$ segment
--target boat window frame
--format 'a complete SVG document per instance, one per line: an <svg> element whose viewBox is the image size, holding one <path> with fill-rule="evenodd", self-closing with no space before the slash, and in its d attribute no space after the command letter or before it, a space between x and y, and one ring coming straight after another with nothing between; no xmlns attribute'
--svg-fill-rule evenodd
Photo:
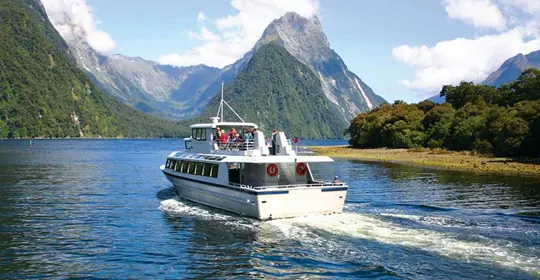
<svg viewBox="0 0 540 280"><path fill-rule="evenodd" d="M207 177L212 177L210 176L211 172L211 165L213 164L209 163L203 163L202 176Z"/></svg>
<svg viewBox="0 0 540 280"><path fill-rule="evenodd" d="M195 162L189 161L188 162L187 174L194 175L195 175Z"/></svg>
<svg viewBox="0 0 540 280"><path fill-rule="evenodd" d="M216 178L218 177L219 169L219 164L210 164L211 166L210 177L212 178Z"/></svg>
<svg viewBox="0 0 540 280"><path fill-rule="evenodd" d="M180 174L181 173L187 173L187 164L185 160L181 160Z"/></svg>
<svg viewBox="0 0 540 280"><path fill-rule="evenodd" d="M195 164L195 172L194 170L193 175L202 176L202 169L203 163L201 162L196 161Z"/></svg>
<svg viewBox="0 0 540 280"><path fill-rule="evenodd" d="M176 172L180 172L181 162L180 160L176 160L175 162L176 162L174 170Z"/></svg>
<svg viewBox="0 0 540 280"><path fill-rule="evenodd" d="M193 148L192 141L190 140L185 140L185 149L187 150L191 150Z"/></svg>
<svg viewBox="0 0 540 280"><path fill-rule="evenodd" d="M192 139L199 141L206 141L206 128L192 128Z"/></svg>

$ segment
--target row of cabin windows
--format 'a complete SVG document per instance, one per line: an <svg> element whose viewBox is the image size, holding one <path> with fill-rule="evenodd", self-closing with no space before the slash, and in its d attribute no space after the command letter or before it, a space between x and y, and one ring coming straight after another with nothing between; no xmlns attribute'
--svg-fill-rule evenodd
<svg viewBox="0 0 540 280"><path fill-rule="evenodd" d="M206 129L204 128L193 128L192 131L192 138L196 140L203 141L207 140L206 139Z"/></svg>
<svg viewBox="0 0 540 280"><path fill-rule="evenodd" d="M195 162L182 160L178 160L168 159L166 163L166 167L173 170L177 172L201 176L217 178L218 174L219 165L210 163Z"/></svg>

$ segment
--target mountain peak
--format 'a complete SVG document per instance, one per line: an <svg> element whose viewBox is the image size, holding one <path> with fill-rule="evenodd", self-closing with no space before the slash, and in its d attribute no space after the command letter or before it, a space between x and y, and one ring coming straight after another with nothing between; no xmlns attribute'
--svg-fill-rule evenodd
<svg viewBox="0 0 540 280"><path fill-rule="evenodd" d="M504 62L498 70L489 75L483 84L495 86L499 86L516 80L524 70L531 68L540 69L540 51L535 51L525 55L520 53L515 56L508 59Z"/></svg>
<svg viewBox="0 0 540 280"><path fill-rule="evenodd" d="M276 42L283 46L294 56L304 63L309 66L312 62L324 60L328 58L330 54L330 45L324 32L321 24L317 17L313 16L309 18L304 17L294 12L288 12L280 18L273 21L270 24L265 30L262 37L257 44L255 48L256 49L269 42Z"/></svg>
<svg viewBox="0 0 540 280"><path fill-rule="evenodd" d="M317 16L305 17L296 13L290 12L271 22L254 48L255 52L264 45L271 43L275 43L284 47L290 54L312 70L319 78L326 96L347 121L360 112L365 112L386 101L374 93L360 78L350 71L336 52L331 48L322 26ZM248 60L253 52L249 52Z"/></svg>

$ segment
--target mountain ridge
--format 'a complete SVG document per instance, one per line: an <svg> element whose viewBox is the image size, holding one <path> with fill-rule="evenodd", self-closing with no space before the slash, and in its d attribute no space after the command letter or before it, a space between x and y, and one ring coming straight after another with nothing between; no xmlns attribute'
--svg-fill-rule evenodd
<svg viewBox="0 0 540 280"><path fill-rule="evenodd" d="M228 83L237 76L258 48L269 42L276 41L283 45L290 53L315 72L321 80L324 91L327 97L341 114L344 120L351 120L357 113L369 110L387 101L379 96L356 75L350 71L339 55L332 50L320 23L316 16L308 19L291 12L271 22L255 45L243 57L219 70L214 68L201 70L193 77L185 73L178 73L178 69L185 69L185 67L178 67L175 75L162 69L167 67L172 68L176 66L150 67L157 62L115 54L111 56L102 55L91 48L84 39L84 34L80 34L81 30L76 30L77 36L66 39L80 66L92 75L94 79L105 90L126 103L145 112L175 119L186 119L200 114L208 103L219 90L222 82ZM127 65L129 60L136 60L144 66L130 73L121 65ZM153 84L151 89L143 87L145 83ZM152 78L160 82L152 82Z"/></svg>
<svg viewBox="0 0 540 280"><path fill-rule="evenodd" d="M375 94L371 88L364 83L360 77L350 71L339 55L332 49L317 15L310 18L305 18L294 12L289 12L282 16L282 17L271 22L264 32L260 40L256 44L254 48L269 41L280 42L291 54L315 72L321 80L324 92L327 97L338 109L342 114L343 118L348 121L357 115L358 113L368 111L386 102L383 98Z"/></svg>
<svg viewBox="0 0 540 280"><path fill-rule="evenodd" d="M540 50L534 51L526 55L520 53L508 59L500 66L498 70L489 75L482 83L486 85L498 86L515 81L521 74L524 71L530 68L540 69Z"/></svg>
<svg viewBox="0 0 540 280"><path fill-rule="evenodd" d="M99 90L85 73L78 68L66 43L49 21L46 12L38 0L0 0L0 75L0 138L49 137L53 138L74 137L170 137L187 134L176 123L151 117L124 105Z"/></svg>
<svg viewBox="0 0 540 280"><path fill-rule="evenodd" d="M263 45L252 53L251 58L236 78L224 87L224 95L227 102L246 120L259 124L259 129L269 132L274 128L285 131L289 137L298 136L305 138L341 138L347 124L333 107L324 94L318 77L306 66L289 53L283 46L275 43L269 43ZM212 98L198 120L203 122L214 116L219 106L221 96L217 95ZM225 109L225 120L236 119L236 115Z"/></svg>

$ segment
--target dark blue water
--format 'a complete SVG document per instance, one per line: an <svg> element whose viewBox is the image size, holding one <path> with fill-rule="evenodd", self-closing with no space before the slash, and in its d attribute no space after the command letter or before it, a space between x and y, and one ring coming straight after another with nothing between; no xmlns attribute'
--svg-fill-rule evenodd
<svg viewBox="0 0 540 280"><path fill-rule="evenodd" d="M343 279L347 278L480 279L534 279L540 277L540 181L536 178L483 176L389 164L366 163L344 160L314 168L318 178L332 178L335 174L351 185L344 214L332 216L309 217L261 222L198 206L178 199L158 168L169 152L182 146L182 140L34 140L30 149L28 141L5 141L0 142L0 278L64 278L73 277L157 279L170 278L326 278ZM301 144L344 144L336 142L308 143Z"/></svg>

